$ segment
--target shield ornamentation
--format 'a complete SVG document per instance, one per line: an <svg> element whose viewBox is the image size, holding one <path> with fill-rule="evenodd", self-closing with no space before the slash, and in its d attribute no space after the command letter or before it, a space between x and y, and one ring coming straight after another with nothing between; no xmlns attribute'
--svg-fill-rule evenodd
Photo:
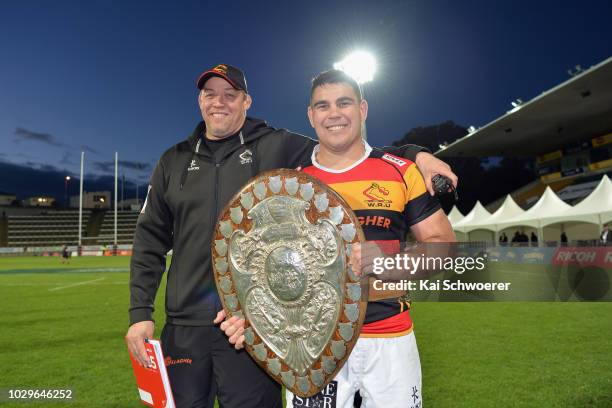
<svg viewBox="0 0 612 408"><path fill-rule="evenodd" d="M295 394L304 397L313 395L325 387L343 365L357 340L365 316L366 302L362 300L359 279L350 269L349 258L352 243L364 242L364 236L357 219L346 202L334 191L321 182L305 173L287 169L278 169L263 173L251 180L238 192L221 213L216 226L212 247L214 275L218 291L227 315L245 318L245 348L253 358L268 374Z"/></svg>

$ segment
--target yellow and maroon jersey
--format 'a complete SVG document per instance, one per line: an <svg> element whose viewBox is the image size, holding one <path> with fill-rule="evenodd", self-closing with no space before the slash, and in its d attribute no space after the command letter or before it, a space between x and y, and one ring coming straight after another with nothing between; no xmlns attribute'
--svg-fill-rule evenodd
<svg viewBox="0 0 612 408"><path fill-rule="evenodd" d="M366 143L366 153L362 159L347 169L341 170L328 169L315 162L315 158L318 151L318 145L314 150L311 160L303 166L303 171L319 179L340 194L348 203L358 218L368 241L395 241L404 243L409 227L427 218L440 208L438 200L427 192L424 180L415 163L407 159L398 157L372 148ZM396 298L369 303L367 310L364 328L366 333L369 324L397 315L403 309Z"/></svg>

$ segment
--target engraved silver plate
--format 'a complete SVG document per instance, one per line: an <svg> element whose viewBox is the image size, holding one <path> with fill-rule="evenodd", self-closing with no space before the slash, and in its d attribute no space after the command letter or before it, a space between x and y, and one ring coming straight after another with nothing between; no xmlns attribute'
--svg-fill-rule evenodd
<svg viewBox="0 0 612 408"><path fill-rule="evenodd" d="M325 387L343 365L358 337L365 313L366 303L361 300L359 283L349 274L349 255L347 249L353 243L363 241L363 234L355 216L343 199L331 189L307 174L292 170L280 169L263 173L251 181L237 193L221 214L217 224L213 241L214 271L218 292L228 316L245 316L245 347L257 363L270 375L297 395L304 397L313 395Z"/></svg>

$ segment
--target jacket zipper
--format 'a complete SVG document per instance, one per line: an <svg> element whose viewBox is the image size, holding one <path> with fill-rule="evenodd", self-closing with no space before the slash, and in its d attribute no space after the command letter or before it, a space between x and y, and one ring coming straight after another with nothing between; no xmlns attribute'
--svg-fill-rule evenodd
<svg viewBox="0 0 612 408"><path fill-rule="evenodd" d="M216 225L216 221L218 208L219 191L218 193L219 185L219 171L220 163L215 163L215 171L214 194L214 200L213 198L214 206L213 210L211 213L211 225L213 232L211 240L214 240L214 233Z"/></svg>

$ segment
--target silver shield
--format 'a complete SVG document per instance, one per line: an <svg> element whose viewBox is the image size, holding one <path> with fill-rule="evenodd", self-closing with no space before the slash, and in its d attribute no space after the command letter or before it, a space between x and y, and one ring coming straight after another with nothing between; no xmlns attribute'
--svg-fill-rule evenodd
<svg viewBox="0 0 612 408"><path fill-rule="evenodd" d="M365 303L360 300L360 286L355 276L349 272L347 247L364 238L355 216L345 202L331 189L304 173L283 169L262 174L242 189L228 205L219 219L213 247L215 278L219 292L228 316L244 314L246 348L256 362L274 378L297 395L304 396L313 395L325 386L342 366L358 337L365 313ZM245 196L253 197L252 207L243 214L234 204L244 201ZM272 195L265 194L264 181L269 185ZM230 225L234 229L228 234Z"/></svg>

